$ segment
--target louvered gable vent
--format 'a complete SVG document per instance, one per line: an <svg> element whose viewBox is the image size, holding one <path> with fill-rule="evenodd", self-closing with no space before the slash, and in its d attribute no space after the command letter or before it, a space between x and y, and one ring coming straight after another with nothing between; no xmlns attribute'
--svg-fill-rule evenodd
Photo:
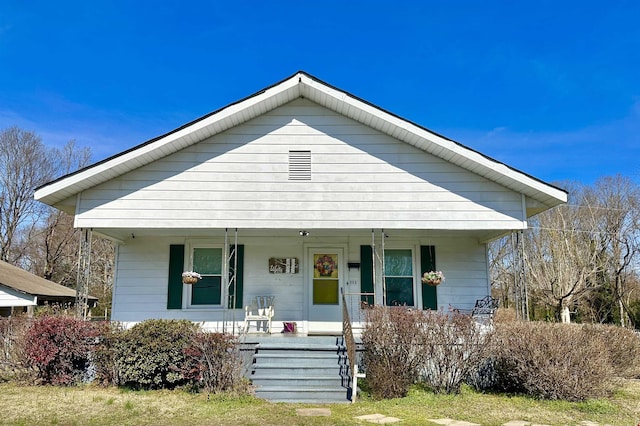
<svg viewBox="0 0 640 426"><path fill-rule="evenodd" d="M311 180L311 151L289 151L289 180Z"/></svg>

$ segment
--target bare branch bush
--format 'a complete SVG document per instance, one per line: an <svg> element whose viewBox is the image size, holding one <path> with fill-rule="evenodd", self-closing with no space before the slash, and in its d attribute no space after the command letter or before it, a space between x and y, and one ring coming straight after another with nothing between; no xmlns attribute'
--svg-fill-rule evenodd
<svg viewBox="0 0 640 426"><path fill-rule="evenodd" d="M421 312L400 307L388 307L376 306L366 311L366 324L362 337L365 350L364 355L364 361L368 384L375 398L393 398L406 396L410 387L418 377L424 357L422 353L422 326L424 318Z"/></svg>
<svg viewBox="0 0 640 426"><path fill-rule="evenodd" d="M419 381L437 393L458 393L464 380L481 365L488 342L491 337L491 331L480 326L470 317L464 314L414 310L401 307L374 307L367 311L365 330L362 337L365 350L364 360L368 384L375 398L392 398L406 396L411 385Z"/></svg>
<svg viewBox="0 0 640 426"><path fill-rule="evenodd" d="M538 322L509 321L496 323L496 332L490 355L484 369L485 380L478 383L484 383L484 388L499 391L521 392L545 399L555 399L578 401L606 396L613 387L615 374L607 349L608 341L587 330L581 325Z"/></svg>
<svg viewBox="0 0 640 426"><path fill-rule="evenodd" d="M455 312L448 314L435 311L425 311L421 336L422 349L420 353L424 357L421 361L423 379L426 385L436 393L459 393L464 380L473 375L481 365L486 355L486 351L493 334L492 329L477 323L470 316Z"/></svg>

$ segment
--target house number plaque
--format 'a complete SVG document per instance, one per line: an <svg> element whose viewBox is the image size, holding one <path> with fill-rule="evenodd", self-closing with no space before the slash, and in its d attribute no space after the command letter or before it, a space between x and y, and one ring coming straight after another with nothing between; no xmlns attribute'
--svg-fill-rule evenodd
<svg viewBox="0 0 640 426"><path fill-rule="evenodd" d="M275 274L283 273L284 274L295 274L299 272L299 262L297 258L269 258L269 272Z"/></svg>

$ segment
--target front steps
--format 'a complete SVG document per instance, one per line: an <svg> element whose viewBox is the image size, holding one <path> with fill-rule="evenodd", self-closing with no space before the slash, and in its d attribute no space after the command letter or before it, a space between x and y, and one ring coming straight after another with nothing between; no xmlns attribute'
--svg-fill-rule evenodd
<svg viewBox="0 0 640 426"><path fill-rule="evenodd" d="M258 336L249 377L256 388L256 396L273 402L292 402L325 403L347 402L348 388L343 386L343 376L348 374L346 356L341 337L317 336Z"/></svg>

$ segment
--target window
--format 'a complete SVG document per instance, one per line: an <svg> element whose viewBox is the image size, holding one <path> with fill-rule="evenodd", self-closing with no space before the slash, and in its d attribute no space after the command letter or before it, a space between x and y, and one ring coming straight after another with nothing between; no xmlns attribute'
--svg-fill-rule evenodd
<svg viewBox="0 0 640 426"><path fill-rule="evenodd" d="M198 283L190 286L191 290L190 305L195 306L221 305L222 293L223 251L221 247L194 247L192 252L193 270L201 274L202 278Z"/></svg>
<svg viewBox="0 0 640 426"><path fill-rule="evenodd" d="M384 253L385 284L386 290L385 300L387 306L414 306L414 287L413 264L413 257L411 249L386 249Z"/></svg>

